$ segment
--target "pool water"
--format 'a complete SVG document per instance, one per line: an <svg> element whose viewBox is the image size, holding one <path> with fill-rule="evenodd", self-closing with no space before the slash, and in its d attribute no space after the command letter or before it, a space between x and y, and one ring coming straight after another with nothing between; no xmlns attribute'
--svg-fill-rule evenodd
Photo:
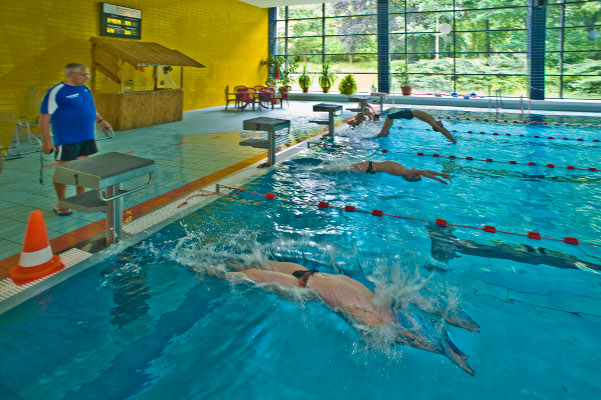
<svg viewBox="0 0 601 400"><path fill-rule="evenodd" d="M601 389L598 377L601 349L598 333L601 328L601 247L521 236L364 213L315 207L320 200L339 207L352 204L357 210L383 210L385 214L478 227L490 224L500 230L521 233L536 231L549 238L577 237L580 242L600 244L601 172L544 167L540 165L596 167L601 151L597 127L495 123L462 119L444 122L448 129L456 129L457 146L416 120L398 122L388 138L375 139L379 124L365 124L353 131L343 131L330 142L344 148L314 147L272 169L242 188L257 193L275 192L279 199L267 200L260 194L241 192L221 198L207 206L0 316L0 387L4 398L83 399L205 399L385 398L430 399L448 396L453 398L524 399L596 398ZM327 273L346 274L374 290L378 299L394 308L402 321L419 321L421 333L435 344L452 342L466 356L474 377L464 371L451 357L394 342L388 329L370 329L357 325L301 289L262 288L252 283L232 284L206 272L225 270L234 263L251 266L268 258L298 263ZM446 185L427 179L414 183L381 173L373 175L342 171L347 164L366 160L395 160L409 167L449 172L453 183ZM480 326L477 333L450 324L445 317L467 315ZM576 142L518 136L574 136L591 140ZM517 165L464 160L468 155L476 159L517 160ZM508 136L470 135L467 130L512 133ZM416 156L417 151L442 157Z"/></svg>

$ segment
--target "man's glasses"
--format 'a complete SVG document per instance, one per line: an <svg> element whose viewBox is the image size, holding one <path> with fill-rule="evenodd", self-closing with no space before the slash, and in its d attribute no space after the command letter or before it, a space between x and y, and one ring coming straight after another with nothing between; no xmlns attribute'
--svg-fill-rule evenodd
<svg viewBox="0 0 601 400"><path fill-rule="evenodd" d="M92 74L86 73L87 74L79 73L74 73L76 74L87 77L90 77L91 75Z"/></svg>

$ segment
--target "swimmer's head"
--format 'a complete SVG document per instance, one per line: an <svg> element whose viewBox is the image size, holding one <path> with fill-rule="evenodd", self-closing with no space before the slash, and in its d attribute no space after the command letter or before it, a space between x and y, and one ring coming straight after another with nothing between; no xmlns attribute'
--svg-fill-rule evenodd
<svg viewBox="0 0 601 400"><path fill-rule="evenodd" d="M421 180L422 180L422 176L418 174L413 174L415 175L407 176L402 176L402 178L409 182L417 182Z"/></svg>

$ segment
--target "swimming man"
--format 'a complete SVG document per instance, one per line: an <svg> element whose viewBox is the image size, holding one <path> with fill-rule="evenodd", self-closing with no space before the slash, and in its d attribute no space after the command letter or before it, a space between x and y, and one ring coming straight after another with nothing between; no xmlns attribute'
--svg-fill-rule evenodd
<svg viewBox="0 0 601 400"><path fill-rule="evenodd" d="M375 300L375 294L368 288L359 282L344 275L335 275L308 269L299 264L288 262L279 262L267 260L266 269L250 268L235 272L227 272L227 276L220 276L224 278L238 276L260 284L273 283L289 288L298 287L313 290L330 306L335 309L341 310L352 319L362 324L373 327L382 327L400 322L393 315L392 310L389 305L378 304ZM474 375L474 371L467 365L467 358L445 334L435 341L427 337L418 326L411 325L410 327L397 326L396 341L418 348L447 356L453 362L469 374ZM469 318L469 321L451 320L451 324L475 331L478 325ZM211 275L222 275L216 271L209 268L205 271Z"/></svg>
<svg viewBox="0 0 601 400"><path fill-rule="evenodd" d="M371 174L375 174L377 172L384 172L395 176L399 176L409 182L416 182L421 180L422 176L439 181L444 184L448 183L437 176L439 176L451 182L450 174L444 173L440 173L429 170L408 169L398 162L388 160L386 161L366 161L357 163L350 165L350 170L360 172Z"/></svg>
<svg viewBox="0 0 601 400"><path fill-rule="evenodd" d="M436 121L432 115L426 112L418 110L402 109L401 110L388 114L381 130L377 137L389 136L389 131L395 119L408 119L417 118L429 124L434 131L440 132L453 143L457 143L455 139L443 125L441 121Z"/></svg>

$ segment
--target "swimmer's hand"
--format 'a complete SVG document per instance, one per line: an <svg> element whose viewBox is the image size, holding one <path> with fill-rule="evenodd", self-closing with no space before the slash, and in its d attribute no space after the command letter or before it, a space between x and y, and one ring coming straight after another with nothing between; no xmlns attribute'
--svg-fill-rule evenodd
<svg viewBox="0 0 601 400"><path fill-rule="evenodd" d="M447 180L452 183L451 176L447 173L439 173L434 171L428 170L420 170L416 173L425 177L436 180L444 184L448 184L447 182L442 179L437 177L439 176Z"/></svg>

